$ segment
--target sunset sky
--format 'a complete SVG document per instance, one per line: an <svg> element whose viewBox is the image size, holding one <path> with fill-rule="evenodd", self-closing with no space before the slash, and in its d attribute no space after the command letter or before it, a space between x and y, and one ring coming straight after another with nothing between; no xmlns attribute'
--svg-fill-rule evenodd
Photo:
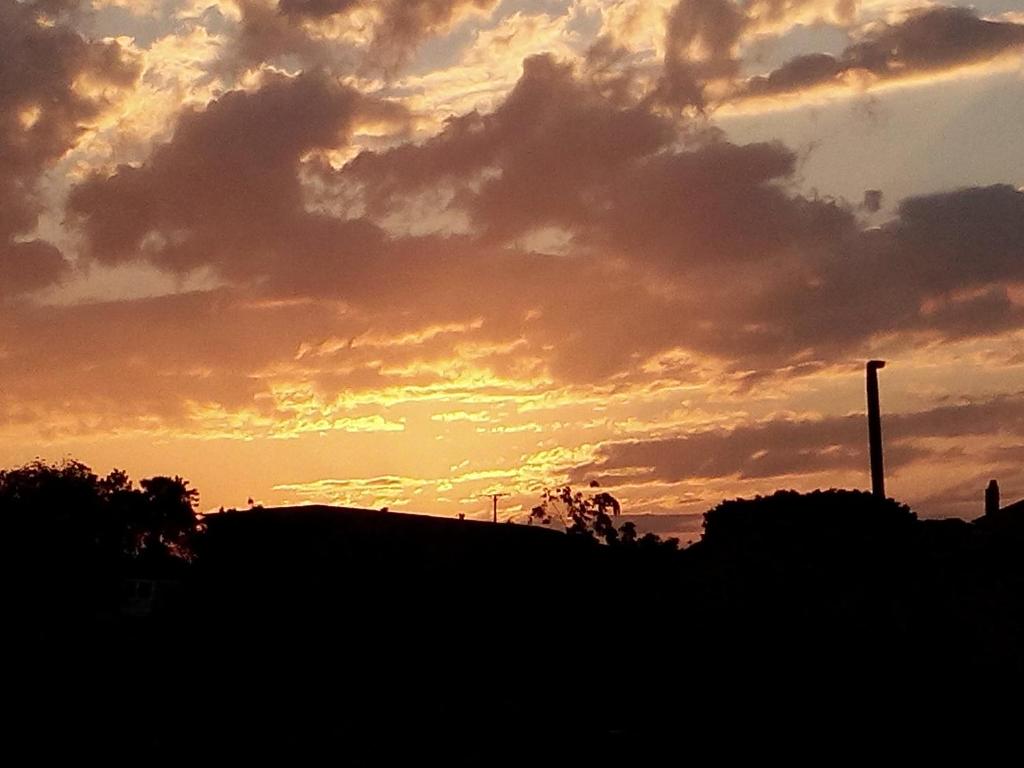
<svg viewBox="0 0 1024 768"><path fill-rule="evenodd" d="M863 362L879 357L889 493L925 516L980 515L985 483L998 477L1006 502L1024 496L1024 2L982 0L970 6L886 0L0 0L0 467L73 455L102 473L121 466L135 477L180 473L201 491L201 507L322 502L487 518L490 492L507 492L501 516L522 519L546 484L598 480L651 530L695 536L701 513L724 498L788 488L868 487Z"/></svg>

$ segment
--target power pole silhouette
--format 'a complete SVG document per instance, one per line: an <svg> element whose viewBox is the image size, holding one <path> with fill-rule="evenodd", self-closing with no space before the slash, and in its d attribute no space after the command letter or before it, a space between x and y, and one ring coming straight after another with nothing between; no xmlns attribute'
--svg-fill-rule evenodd
<svg viewBox="0 0 1024 768"><path fill-rule="evenodd" d="M492 499L493 507L493 522L497 524L497 508L498 498L512 495L508 493L495 493L493 494L485 494L485 497L489 497Z"/></svg>
<svg viewBox="0 0 1024 768"><path fill-rule="evenodd" d="M866 369L867 377L867 397L870 463L872 483L872 493L876 498L885 499L883 454L878 378L877 371L885 366L885 361L872 360L867 363Z"/></svg>

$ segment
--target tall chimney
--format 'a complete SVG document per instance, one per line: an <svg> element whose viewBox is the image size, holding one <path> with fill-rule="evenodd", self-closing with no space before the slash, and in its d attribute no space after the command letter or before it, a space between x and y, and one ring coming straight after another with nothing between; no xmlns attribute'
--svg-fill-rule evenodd
<svg viewBox="0 0 1024 768"><path fill-rule="evenodd" d="M867 398L869 443L872 486L872 492L875 497L881 499L885 499L883 454L878 381L877 371L885 366L885 361L872 360L867 363Z"/></svg>
<svg viewBox="0 0 1024 768"><path fill-rule="evenodd" d="M1000 490L997 482L994 478L988 485L985 492L985 514L990 515L999 511L1000 507Z"/></svg>

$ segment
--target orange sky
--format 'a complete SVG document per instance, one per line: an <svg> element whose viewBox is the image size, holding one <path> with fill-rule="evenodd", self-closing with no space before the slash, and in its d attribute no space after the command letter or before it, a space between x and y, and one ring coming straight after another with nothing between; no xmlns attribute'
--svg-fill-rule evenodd
<svg viewBox="0 0 1024 768"><path fill-rule="evenodd" d="M598 479L651 529L693 536L702 512L723 498L793 488L868 486L862 362L881 356L889 492L925 515L978 515L987 479L998 476L1007 500L1024 496L1024 20L1016 0L989 0L968 8L911 2L790 0L278 0L0 0L0 466L71 455L102 471L122 466L135 477L180 473L202 491L202 507L321 502L487 517L486 493L509 492L502 516L523 517L547 484Z"/></svg>

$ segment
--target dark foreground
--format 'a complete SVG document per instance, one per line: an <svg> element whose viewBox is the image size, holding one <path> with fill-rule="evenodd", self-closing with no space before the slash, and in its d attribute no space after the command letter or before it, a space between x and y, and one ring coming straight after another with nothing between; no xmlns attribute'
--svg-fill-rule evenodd
<svg viewBox="0 0 1024 768"><path fill-rule="evenodd" d="M561 755L571 765L593 759L629 763L650 750L714 749L722 755L823 741L844 747L918 733L922 723L964 722L990 709L1009 719L1019 716L1024 668L1024 521L1013 515L980 522L918 521L903 508L859 494L791 495L724 505L708 514L703 542L683 551L649 543L610 547L543 529L320 507L228 513L209 518L192 566L160 573L152 616L124 616L124 601L73 601L75 572L40 574L7 585L24 598L10 609L7 732L40 758L54 752L154 761L196 759L325 759L338 764L386 764L402 758L487 765Z"/></svg>

